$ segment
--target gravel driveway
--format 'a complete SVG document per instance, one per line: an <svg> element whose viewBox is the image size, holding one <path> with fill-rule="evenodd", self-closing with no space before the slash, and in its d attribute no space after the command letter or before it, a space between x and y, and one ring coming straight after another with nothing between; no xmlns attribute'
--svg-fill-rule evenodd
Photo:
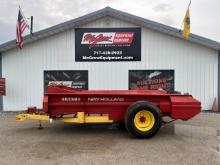
<svg viewBox="0 0 220 165"><path fill-rule="evenodd" d="M179 136L173 134L172 124L163 128L162 128L156 136L150 139L134 139L125 131L119 130L110 125L91 125L87 126L55 123L52 124L44 123L44 130L37 130L38 122L15 122L15 114L0 114L0 165L12 165L16 164L29 165L36 165L40 164L53 165L83 164L88 165L92 164L97 165L115 164L126 165L132 164L155 165L163 164L172 165L188 164L197 165L220 165L220 154L214 146L215 142L213 139L206 139L204 140Z"/></svg>

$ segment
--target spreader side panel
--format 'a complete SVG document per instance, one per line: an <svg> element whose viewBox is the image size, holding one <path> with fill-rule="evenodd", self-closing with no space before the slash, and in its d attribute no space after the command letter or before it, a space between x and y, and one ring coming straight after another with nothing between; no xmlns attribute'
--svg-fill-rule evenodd
<svg viewBox="0 0 220 165"><path fill-rule="evenodd" d="M187 120L193 117L199 113L201 112L201 102L200 102L192 97L191 95L182 95L178 96L170 96L171 104L171 117L174 119L178 119Z"/></svg>

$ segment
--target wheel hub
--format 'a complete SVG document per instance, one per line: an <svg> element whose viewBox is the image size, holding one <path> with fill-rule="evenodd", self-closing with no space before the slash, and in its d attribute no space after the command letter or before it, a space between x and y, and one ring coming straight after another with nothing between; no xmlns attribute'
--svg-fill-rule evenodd
<svg viewBox="0 0 220 165"><path fill-rule="evenodd" d="M140 111L135 115L134 120L134 124L137 129L141 131L149 131L154 126L155 120L154 116L150 111L146 110L142 110Z"/></svg>

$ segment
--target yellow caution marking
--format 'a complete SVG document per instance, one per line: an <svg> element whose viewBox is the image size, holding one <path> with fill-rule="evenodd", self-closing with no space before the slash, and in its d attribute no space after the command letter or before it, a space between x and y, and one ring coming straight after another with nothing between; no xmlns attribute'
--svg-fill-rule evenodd
<svg viewBox="0 0 220 165"><path fill-rule="evenodd" d="M16 116L16 120L18 121L33 120L46 121L50 121L50 117L47 115L33 114L20 114Z"/></svg>
<svg viewBox="0 0 220 165"><path fill-rule="evenodd" d="M109 117L107 116L86 116L84 112L79 112L78 111L77 116L76 118L69 117L65 117L58 120L61 122L68 123L112 123L113 121L114 120L109 120Z"/></svg>
<svg viewBox="0 0 220 165"><path fill-rule="evenodd" d="M109 116L88 116L83 112L77 112L77 117L67 117L56 119L59 121L65 123L81 123L79 124L86 123L112 123L113 121L114 120L109 120ZM19 121L31 120L46 121L50 121L48 122L52 123L52 118L45 114L27 114L23 113L25 114L20 114L16 116L16 120Z"/></svg>

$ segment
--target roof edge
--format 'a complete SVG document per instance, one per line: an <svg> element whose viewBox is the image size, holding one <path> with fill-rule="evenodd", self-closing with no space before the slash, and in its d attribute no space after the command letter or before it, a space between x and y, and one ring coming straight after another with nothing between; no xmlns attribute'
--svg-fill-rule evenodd
<svg viewBox="0 0 220 165"><path fill-rule="evenodd" d="M180 29L175 28L164 24L160 23L147 19L134 15L118 10L112 8L108 6L107 7L82 16L62 23L53 26L45 29L43 29L33 33L33 35L28 35L24 36L24 40L26 44L46 37L62 32L89 22L96 20L105 16L111 16L115 18L122 19L128 22L144 27L170 35L179 38L183 39ZM216 50L220 50L220 43L216 41L194 34L191 33L188 40L195 43L211 48ZM16 41L15 39L4 43L0 45L0 52L4 52L14 48L16 47Z"/></svg>
<svg viewBox="0 0 220 165"><path fill-rule="evenodd" d="M161 31L159 32L165 33L169 35L174 36L181 39L186 40L182 37L181 30L182 29L178 29L174 27L173 27L157 22L151 20L138 16L130 14L129 13L114 9L110 8L113 12L119 13L122 15L126 17L126 16L130 17L128 21L131 22L134 20L139 21L142 26L152 29L156 31ZM198 44L209 47L216 50L220 50L220 42L215 41L211 39L204 37L201 36L196 34L190 33L189 39L186 41L191 41Z"/></svg>

